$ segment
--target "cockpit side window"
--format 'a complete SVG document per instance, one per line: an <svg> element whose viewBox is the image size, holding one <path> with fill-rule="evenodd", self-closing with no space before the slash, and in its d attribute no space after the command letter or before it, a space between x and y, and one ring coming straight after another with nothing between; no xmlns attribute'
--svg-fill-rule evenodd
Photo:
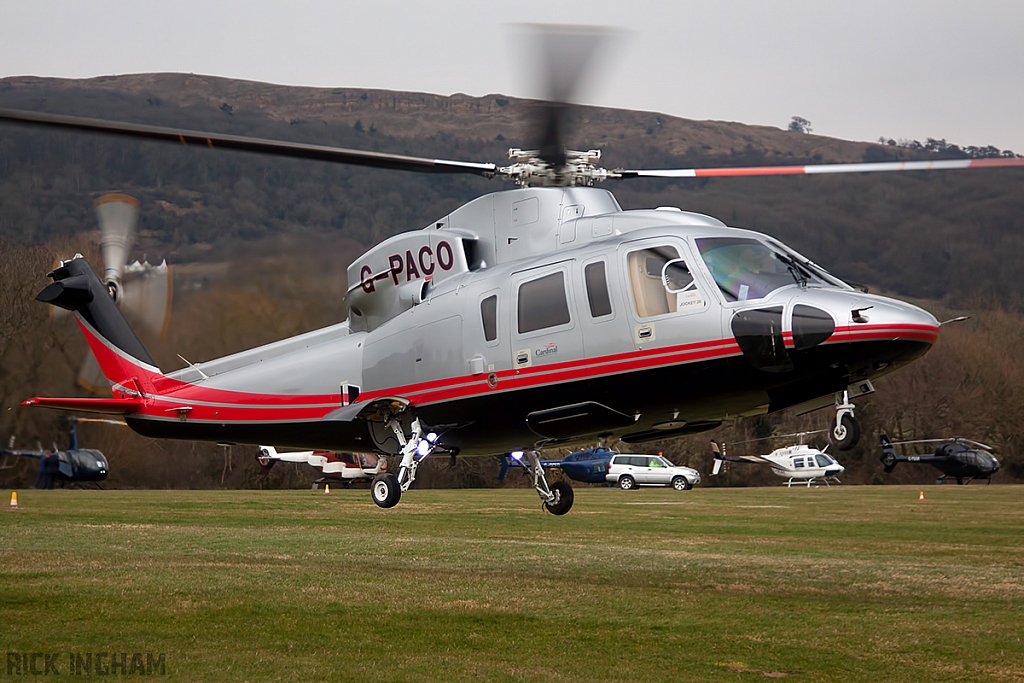
<svg viewBox="0 0 1024 683"><path fill-rule="evenodd" d="M818 467L827 467L832 464L831 459L827 456L823 454L819 454L815 456L817 463Z"/></svg>
<svg viewBox="0 0 1024 683"><path fill-rule="evenodd" d="M644 318L667 314L675 307L670 305L669 292L665 289L662 279L662 273L666 265L671 261L678 258L678 251L672 246L662 246L631 251L627 257L627 266L634 302L638 316Z"/></svg>
<svg viewBox="0 0 1024 683"><path fill-rule="evenodd" d="M636 312L640 319L675 313L693 312L706 309L706 302L685 259L680 257L677 248L666 245L635 250L627 254L627 272Z"/></svg>

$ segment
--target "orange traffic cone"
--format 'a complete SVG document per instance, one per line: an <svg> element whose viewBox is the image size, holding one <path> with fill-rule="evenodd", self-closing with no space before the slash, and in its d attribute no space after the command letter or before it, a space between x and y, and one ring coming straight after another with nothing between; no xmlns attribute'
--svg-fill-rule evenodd
<svg viewBox="0 0 1024 683"><path fill-rule="evenodd" d="M11 499L9 507L10 510L16 510L20 508L18 508L17 493L12 491Z"/></svg>
<svg viewBox="0 0 1024 683"><path fill-rule="evenodd" d="M324 493L326 495L330 495L330 491L329 484L325 484L325 488Z"/></svg>
<svg viewBox="0 0 1024 683"><path fill-rule="evenodd" d="M925 500L924 494L923 491L921 491L919 496L919 500L921 501Z"/></svg>

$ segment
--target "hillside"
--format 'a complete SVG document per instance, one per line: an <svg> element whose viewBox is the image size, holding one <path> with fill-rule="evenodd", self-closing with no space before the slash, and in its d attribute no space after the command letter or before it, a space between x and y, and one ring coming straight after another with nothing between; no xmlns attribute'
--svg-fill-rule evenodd
<svg viewBox="0 0 1024 683"><path fill-rule="evenodd" d="M200 260L231 261L244 243L248 254L280 250L282 234L303 253L305 244L343 243L346 258L353 242L366 246L399 231L418 228L471 198L509 185L477 178L427 177L404 173L351 168L37 130L0 125L0 238L37 243L81 233L94 225L89 209L94 195L113 189L131 192L143 200L141 251L179 263ZM1016 274L1024 255L1024 171L1006 170L923 174L631 182L611 185L625 208L670 205L716 215L730 224L770 232L847 279L897 294L965 302L981 296L1016 308L1024 299L1024 283ZM22 108L445 158L502 162L508 146L526 146L531 102L497 95L479 98L339 88L300 88L185 74L143 74L76 80L23 77L0 79L0 107ZM646 112L581 106L574 113L569 141L577 148L602 148L607 167L672 167L937 158L924 152L727 122L694 121Z"/></svg>

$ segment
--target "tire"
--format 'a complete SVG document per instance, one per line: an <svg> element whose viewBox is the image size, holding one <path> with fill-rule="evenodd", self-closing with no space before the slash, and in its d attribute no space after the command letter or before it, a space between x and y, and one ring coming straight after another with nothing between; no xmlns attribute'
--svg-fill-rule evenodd
<svg viewBox="0 0 1024 683"><path fill-rule="evenodd" d="M858 421L852 416L848 414L844 414L840 422L835 419L831 421L828 435L830 443L839 450L844 451L850 450L856 446L859 441L861 434L861 429Z"/></svg>
<svg viewBox="0 0 1024 683"><path fill-rule="evenodd" d="M636 489L636 484L635 479L630 475L626 474L621 476L618 481L618 484L621 489L626 491Z"/></svg>
<svg viewBox="0 0 1024 683"><path fill-rule="evenodd" d="M683 476L677 476L672 479L671 485L675 490L680 491L689 490L692 488L692 484Z"/></svg>
<svg viewBox="0 0 1024 683"><path fill-rule="evenodd" d="M375 504L384 509L393 507L399 502L401 495L401 488L395 476L390 474L376 476L371 485L371 496Z"/></svg>
<svg viewBox="0 0 1024 683"><path fill-rule="evenodd" d="M555 496L555 502L551 503L544 503L545 507L551 514L560 516L566 514L572 507L574 500L574 493L571 485L564 481L557 481L551 485L550 489Z"/></svg>

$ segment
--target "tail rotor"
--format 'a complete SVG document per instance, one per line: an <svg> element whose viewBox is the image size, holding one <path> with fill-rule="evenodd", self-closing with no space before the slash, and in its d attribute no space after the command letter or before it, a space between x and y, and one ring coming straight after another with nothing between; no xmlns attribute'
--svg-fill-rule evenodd
<svg viewBox="0 0 1024 683"><path fill-rule="evenodd" d="M172 306L173 284L171 269L164 261L158 265L151 265L148 261L127 263L133 245L139 216L139 201L133 197L118 193L110 193L97 198L94 203L96 218L101 231L100 244L104 268L100 278L113 300L131 320L150 336L165 336ZM79 385L96 394L108 394L108 383L93 354L88 351L80 366L78 380ZM63 308L51 307L51 317L57 320L67 313Z"/></svg>

